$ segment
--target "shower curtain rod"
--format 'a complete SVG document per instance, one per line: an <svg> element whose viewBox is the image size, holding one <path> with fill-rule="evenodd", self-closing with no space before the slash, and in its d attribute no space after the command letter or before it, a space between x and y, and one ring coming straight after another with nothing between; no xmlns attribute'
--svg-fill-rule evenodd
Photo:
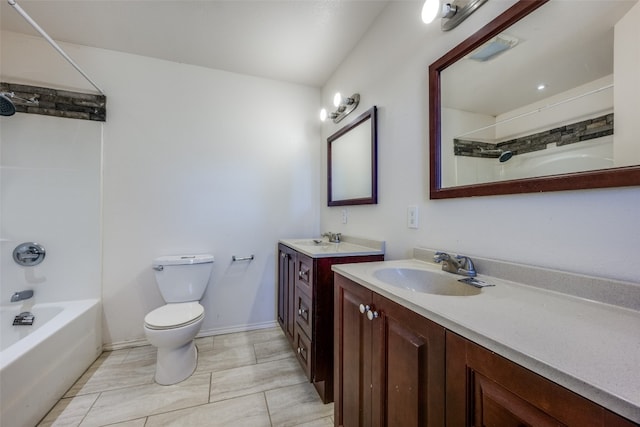
<svg viewBox="0 0 640 427"><path fill-rule="evenodd" d="M7 0L8 4L12 6L35 30L39 32L56 51L61 55L96 89L103 95L105 95L104 91L81 69L73 60L29 15L17 4L15 0Z"/></svg>

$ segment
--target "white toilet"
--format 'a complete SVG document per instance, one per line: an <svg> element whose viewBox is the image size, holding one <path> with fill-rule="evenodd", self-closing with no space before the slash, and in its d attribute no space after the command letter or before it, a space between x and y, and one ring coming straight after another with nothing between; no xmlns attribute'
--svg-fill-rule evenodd
<svg viewBox="0 0 640 427"><path fill-rule="evenodd" d="M165 385L175 384L188 378L195 370L197 363L197 351L194 340L204 322L204 307L198 303L207 287L214 259L213 255L198 255L168 256L158 258L153 261L156 279L160 291L167 304L152 311L145 316L144 331L149 342L157 348L157 358L155 380L158 384Z"/></svg>

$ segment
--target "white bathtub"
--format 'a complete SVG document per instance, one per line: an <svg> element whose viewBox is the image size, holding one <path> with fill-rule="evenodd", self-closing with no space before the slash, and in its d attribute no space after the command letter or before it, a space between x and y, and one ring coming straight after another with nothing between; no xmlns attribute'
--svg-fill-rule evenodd
<svg viewBox="0 0 640 427"><path fill-rule="evenodd" d="M10 427L33 427L38 423L99 355L102 349L101 336L101 306L98 299L42 304L36 304L28 309L35 315L34 326L12 326L13 318L28 307L18 304L7 306L0 306L0 366L0 425Z"/></svg>

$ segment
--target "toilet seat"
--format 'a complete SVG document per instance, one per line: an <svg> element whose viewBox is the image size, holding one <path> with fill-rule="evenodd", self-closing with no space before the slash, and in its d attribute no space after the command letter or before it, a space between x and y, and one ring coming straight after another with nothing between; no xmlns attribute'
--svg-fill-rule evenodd
<svg viewBox="0 0 640 427"><path fill-rule="evenodd" d="M189 325L198 321L204 317L204 307L197 302L190 302L186 303L173 303L167 304L152 311L145 316L144 320L146 328L157 330L173 329Z"/></svg>

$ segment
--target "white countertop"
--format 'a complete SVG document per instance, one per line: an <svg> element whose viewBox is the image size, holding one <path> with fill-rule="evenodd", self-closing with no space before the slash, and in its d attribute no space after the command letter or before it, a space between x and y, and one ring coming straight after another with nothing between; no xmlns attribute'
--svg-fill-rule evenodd
<svg viewBox="0 0 640 427"><path fill-rule="evenodd" d="M440 271L441 265L414 259L409 260L337 265L332 267L334 271L432 320L450 330L495 352L635 422L640 422L640 311L621 307L479 274L477 278L496 285L482 289L479 294L471 296L443 296L416 292L386 284L372 276L375 269L392 267L425 269ZM462 277L447 272L456 279Z"/></svg>
<svg viewBox="0 0 640 427"><path fill-rule="evenodd" d="M332 243L324 239L318 245L312 238L300 239L281 239L279 242L293 249L310 257L315 258L341 257L350 256L384 255L385 247L385 242L344 236L340 243Z"/></svg>

